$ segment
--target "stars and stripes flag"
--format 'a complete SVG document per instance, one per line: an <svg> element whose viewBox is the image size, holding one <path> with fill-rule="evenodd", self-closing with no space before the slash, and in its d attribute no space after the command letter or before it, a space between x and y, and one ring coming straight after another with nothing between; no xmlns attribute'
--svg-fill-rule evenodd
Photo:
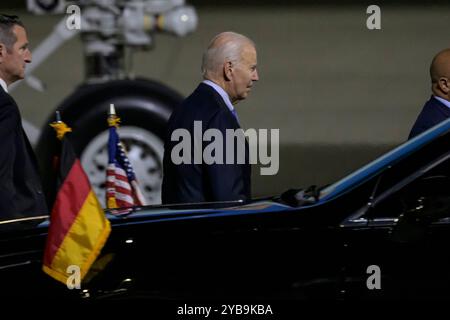
<svg viewBox="0 0 450 320"><path fill-rule="evenodd" d="M108 152L109 160L107 169L106 186L106 198L107 208L112 209L147 205L138 184L133 168L128 158L124 147L121 142L117 132L120 120L115 113L114 106L111 104L110 113L108 118L109 130Z"/></svg>

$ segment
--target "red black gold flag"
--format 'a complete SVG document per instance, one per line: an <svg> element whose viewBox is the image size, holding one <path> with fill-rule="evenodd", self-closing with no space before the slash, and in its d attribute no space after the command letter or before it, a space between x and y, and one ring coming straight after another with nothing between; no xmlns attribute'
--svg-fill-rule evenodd
<svg viewBox="0 0 450 320"><path fill-rule="evenodd" d="M72 274L67 274L67 268L74 265L80 268L82 280L102 249L111 231L110 223L105 214L73 149L64 133L72 131L63 122L58 121L50 124L56 131L62 145L58 176L58 189L55 202L52 210L49 231L44 256L43 271L66 285L68 277Z"/></svg>

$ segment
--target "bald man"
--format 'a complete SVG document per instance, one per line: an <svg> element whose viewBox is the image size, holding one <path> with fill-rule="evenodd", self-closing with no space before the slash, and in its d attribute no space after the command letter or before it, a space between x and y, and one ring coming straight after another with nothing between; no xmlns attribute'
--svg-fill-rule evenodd
<svg viewBox="0 0 450 320"><path fill-rule="evenodd" d="M431 64L430 71L433 95L431 97L426 103L413 126L409 135L409 139L410 139L450 117L450 48L438 53L434 58Z"/></svg>
<svg viewBox="0 0 450 320"><path fill-rule="evenodd" d="M202 68L203 80L194 91L172 114L169 120L167 134L165 142L162 195L162 202L166 204L171 203L192 203L241 200L248 201L251 197L251 170L249 162L249 153L247 143L244 138L245 144L244 155L238 153L244 149L236 147L232 150L225 140L227 135L227 129L238 130L240 126L235 106L238 102L247 98L255 81L258 81L257 64L257 55L254 42L245 36L232 32L225 32L219 34L212 39L203 55ZM204 152L208 144L202 137L209 128L221 134L223 138L221 149L213 151L215 156L222 155L223 161L209 162L204 159ZM179 154L180 134L188 133L192 138L189 150L183 152L183 162L176 160ZM227 155L233 155L232 161L225 160ZM196 159L196 154L201 154L203 159ZM246 161L238 161L239 156ZM217 139L212 137L211 142Z"/></svg>

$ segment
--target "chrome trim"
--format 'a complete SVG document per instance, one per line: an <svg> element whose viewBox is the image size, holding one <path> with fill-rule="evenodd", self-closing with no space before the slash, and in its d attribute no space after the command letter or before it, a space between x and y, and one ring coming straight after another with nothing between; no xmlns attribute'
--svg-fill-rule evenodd
<svg viewBox="0 0 450 320"><path fill-rule="evenodd" d="M31 264L31 261L29 260L24 262L19 263L6 265L4 266L0 266L0 270L10 268L24 265L28 265Z"/></svg>
<svg viewBox="0 0 450 320"><path fill-rule="evenodd" d="M47 219L51 217L48 215L41 215L43 216L38 216L22 218L14 219L10 220L0 221L0 225L5 224L20 222L27 221L32 221L34 220Z"/></svg>

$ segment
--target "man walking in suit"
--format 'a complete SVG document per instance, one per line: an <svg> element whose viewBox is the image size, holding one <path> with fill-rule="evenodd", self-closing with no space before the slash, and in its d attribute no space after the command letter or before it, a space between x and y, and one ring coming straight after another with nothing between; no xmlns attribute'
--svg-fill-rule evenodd
<svg viewBox="0 0 450 320"><path fill-rule="evenodd" d="M224 156L233 154L234 159L233 163L228 162L214 163L196 162L175 164L172 158L172 152L177 143L172 136L175 130L183 129L196 139L200 139L194 129L201 122L201 135L209 129L219 130L225 140L227 129L238 130L240 126L236 111L234 106L240 101L247 98L255 81L259 80L257 70L257 57L255 45L248 37L232 32L224 32L213 38L203 56L202 69L204 80L186 100L172 113L168 125L168 131L165 141L164 164L164 173L162 191L162 203L189 203L240 200L248 201L251 197L251 173L248 144L245 143L245 155L240 154L236 149L232 150L227 143L223 143L223 147L220 151ZM189 157L193 160L197 151L195 141L191 148ZM197 145L202 153L205 149L205 143L201 141ZM236 160L240 155L245 161Z"/></svg>
<svg viewBox="0 0 450 320"><path fill-rule="evenodd" d="M434 58L431 64L430 73L432 84L432 90L433 94L430 99L426 103L413 126L409 135L409 139L410 139L432 127L450 117L450 48L438 53Z"/></svg>
<svg viewBox="0 0 450 320"><path fill-rule="evenodd" d="M48 210L42 190L41 183L38 173L37 164L32 148L22 127L20 112L14 100L8 93L8 86L18 80L24 78L26 64L31 62L31 53L29 49L26 31L23 24L16 16L0 15L0 139L1 143L0 162L0 221L25 217L48 214Z"/></svg>

